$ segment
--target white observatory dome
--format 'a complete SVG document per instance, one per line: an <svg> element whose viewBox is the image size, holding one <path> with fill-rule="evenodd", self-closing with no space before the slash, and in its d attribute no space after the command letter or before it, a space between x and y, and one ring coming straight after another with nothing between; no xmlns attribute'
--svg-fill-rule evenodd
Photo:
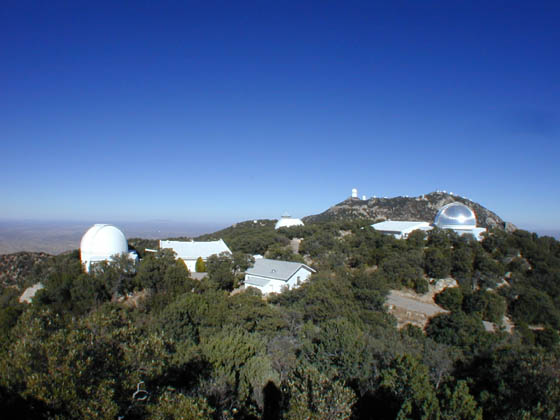
<svg viewBox="0 0 560 420"><path fill-rule="evenodd" d="M442 207L437 214L434 221L434 225L443 229L472 229L476 227L476 217L474 211L466 205L457 202L453 202Z"/></svg>
<svg viewBox="0 0 560 420"><path fill-rule="evenodd" d="M283 215L277 222L274 229L278 229L284 227L298 226L302 226L305 224L298 218L292 218L291 216L287 215Z"/></svg>
<svg viewBox="0 0 560 420"><path fill-rule="evenodd" d="M82 238L80 246L82 264L84 264L88 272L92 262L106 261L110 260L112 256L124 253L128 255L128 245L125 235L117 228L111 225L103 224L95 224L86 232Z"/></svg>

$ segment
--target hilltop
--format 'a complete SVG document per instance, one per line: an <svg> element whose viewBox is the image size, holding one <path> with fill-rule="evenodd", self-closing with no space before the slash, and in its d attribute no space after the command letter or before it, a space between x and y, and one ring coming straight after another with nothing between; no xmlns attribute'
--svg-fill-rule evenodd
<svg viewBox="0 0 560 420"><path fill-rule="evenodd" d="M317 215L312 215L302 218L305 223L365 218L375 220L399 220L422 221L432 221L441 207L452 202L460 202L472 208L476 214L478 225L485 228L500 227L510 231L515 230L515 226L506 222L496 214L479 204L463 197L443 192L433 192L417 197L405 197L401 196L389 198L372 198L365 200L357 198L349 198L331 207L327 210Z"/></svg>

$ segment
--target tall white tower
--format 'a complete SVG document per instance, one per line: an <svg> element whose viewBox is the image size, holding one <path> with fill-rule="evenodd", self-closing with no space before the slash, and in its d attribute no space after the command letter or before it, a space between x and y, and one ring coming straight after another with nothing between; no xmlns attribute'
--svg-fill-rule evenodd
<svg viewBox="0 0 560 420"><path fill-rule="evenodd" d="M352 193L351 197L353 198L357 198L358 196L358 190L355 188L352 189Z"/></svg>

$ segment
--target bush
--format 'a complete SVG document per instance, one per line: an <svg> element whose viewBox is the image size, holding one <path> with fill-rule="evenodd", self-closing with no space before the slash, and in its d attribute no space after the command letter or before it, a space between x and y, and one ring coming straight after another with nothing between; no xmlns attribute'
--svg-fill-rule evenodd
<svg viewBox="0 0 560 420"><path fill-rule="evenodd" d="M482 318L484 320L496 323L501 323L507 307L505 299L501 296L494 292L483 290L479 290L473 294L466 295L463 300L463 310L469 314L478 313Z"/></svg>
<svg viewBox="0 0 560 420"><path fill-rule="evenodd" d="M447 314L440 314L431 318L426 328L427 336L439 343L473 349L479 346L484 339L485 331L481 319L475 316L469 316L460 311Z"/></svg>
<svg viewBox="0 0 560 420"><path fill-rule="evenodd" d="M198 272L206 272L206 265L202 257L198 257L195 264L195 271Z"/></svg>
<svg viewBox="0 0 560 420"><path fill-rule="evenodd" d="M427 280L422 278L420 279L418 279L415 283L415 292L419 294L424 294L428 292L429 290L429 284Z"/></svg>
<svg viewBox="0 0 560 420"><path fill-rule="evenodd" d="M543 329L545 330L537 331L535 336L535 340L537 344L548 349L553 349L558 346L558 344L560 341L560 337L557 331L553 329L549 328Z"/></svg>
<svg viewBox="0 0 560 420"><path fill-rule="evenodd" d="M425 269L427 275L433 278L445 278L450 274L451 266L449 257L447 256L445 252L437 248L428 248L425 253L424 261L424 265Z"/></svg>
<svg viewBox="0 0 560 420"><path fill-rule="evenodd" d="M463 293L460 288L454 288L447 288L442 291L435 296L435 302L442 307L450 311L457 311L462 308L463 298Z"/></svg>

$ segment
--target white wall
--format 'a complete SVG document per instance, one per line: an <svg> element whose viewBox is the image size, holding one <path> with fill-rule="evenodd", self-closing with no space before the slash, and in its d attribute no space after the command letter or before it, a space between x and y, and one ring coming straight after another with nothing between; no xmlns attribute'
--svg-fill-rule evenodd
<svg viewBox="0 0 560 420"><path fill-rule="evenodd" d="M288 285L290 289L296 288L300 286L303 282L307 281L310 276L312 273L304 267L300 267L296 273L288 280Z"/></svg>
<svg viewBox="0 0 560 420"><path fill-rule="evenodd" d="M190 273L196 272L196 268L195 270L196 264L196 260L183 260L185 263Z"/></svg>
<svg viewBox="0 0 560 420"><path fill-rule="evenodd" d="M247 287L253 287L257 288L265 295L271 293L279 293L283 292L286 288L291 289L297 288L306 281L307 281L312 273L302 266L291 278L286 281L274 279L267 279L259 276L251 275L246 274L245 279L245 283ZM264 286L259 286L247 284L251 282L251 279L265 279L270 281Z"/></svg>

